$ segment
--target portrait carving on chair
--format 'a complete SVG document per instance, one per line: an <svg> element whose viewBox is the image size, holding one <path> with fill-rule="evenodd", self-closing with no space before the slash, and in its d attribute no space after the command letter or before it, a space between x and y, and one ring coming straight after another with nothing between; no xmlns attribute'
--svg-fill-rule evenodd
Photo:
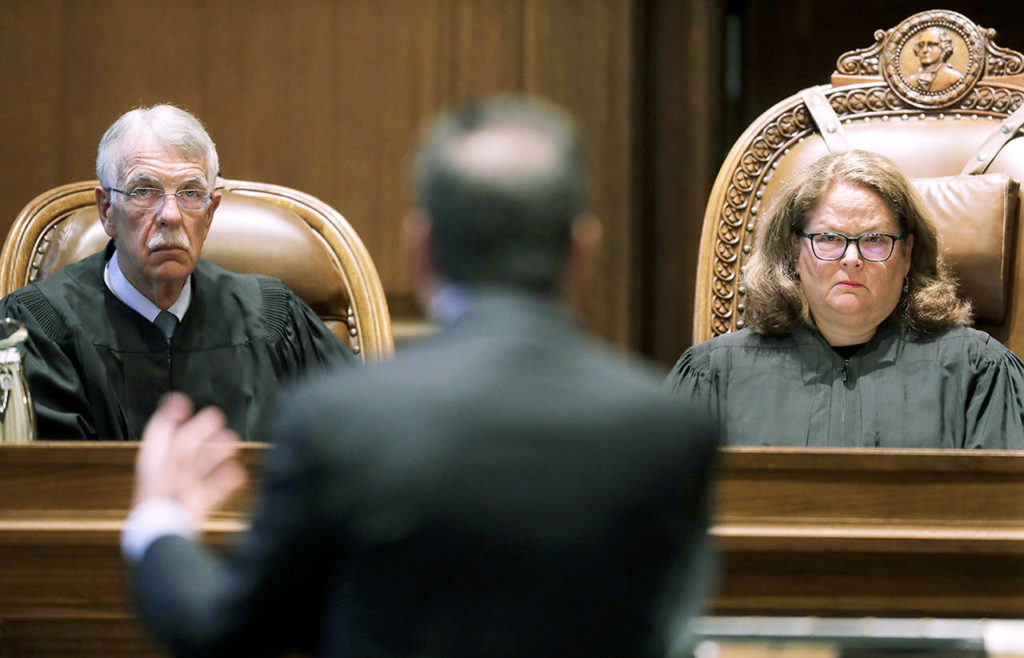
<svg viewBox="0 0 1024 658"><path fill-rule="evenodd" d="M931 11L916 14L889 31L880 43L876 44L881 72L897 96L913 105L921 107L941 107L965 98L983 75L993 73L1005 56L988 39L984 31L962 15L947 11Z"/></svg>
<svg viewBox="0 0 1024 658"><path fill-rule="evenodd" d="M909 83L924 91L943 91L963 78L963 74L948 63L954 52L954 41L949 31L939 27L929 27L922 30L912 49L919 62L919 68L906 76Z"/></svg>
<svg viewBox="0 0 1024 658"><path fill-rule="evenodd" d="M164 394L174 389L223 408L232 427L244 437L253 436L267 407L288 381L341 361L355 361L355 357L309 306L278 278L227 271L200 257L223 195L217 184L218 156L213 142L197 118L175 106L161 105L129 111L113 123L100 142L97 158L98 183L91 191L99 217L97 237L106 234L106 247L10 293L0 302L0 313L23 323L28 331L23 363L38 422L38 439L130 440L139 438L146 420ZM5 242L4 267L7 275L11 259ZM14 227L7 241L17 241L21 233ZM40 242L30 245L34 253L43 254Z"/></svg>

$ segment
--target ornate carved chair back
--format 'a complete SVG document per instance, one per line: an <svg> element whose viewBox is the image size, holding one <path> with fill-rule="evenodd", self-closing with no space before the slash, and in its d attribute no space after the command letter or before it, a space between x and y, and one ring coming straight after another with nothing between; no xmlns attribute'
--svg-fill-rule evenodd
<svg viewBox="0 0 1024 658"><path fill-rule="evenodd" d="M393 354L393 340L388 307L379 275L361 239L343 216L320 199L291 188L264 183L219 179L217 189L223 196L203 248L203 259L235 272L267 274L281 279L319 315L331 330L365 360L380 360ZM93 190L97 180L67 184L40 194L22 210L10 230L0 252L0 296L44 277L103 248L109 239L99 222Z"/></svg>
<svg viewBox="0 0 1024 658"><path fill-rule="evenodd" d="M995 45L996 30L983 28L957 12L938 10L915 14L891 29L876 31L874 45L841 54L829 84L803 90L768 109L740 136L720 169L705 214L699 259L693 341L700 342L743 326L744 298L742 270L752 248L758 218L788 177L828 152L855 148L881 152L907 171L933 212L938 227L942 253L960 279L961 293L974 302L977 327L987 330L1020 355L1024 355L1024 276L1022 242L1017 236L1022 211L1017 182L1024 179L1024 140L1019 135L1024 118L1024 55Z"/></svg>

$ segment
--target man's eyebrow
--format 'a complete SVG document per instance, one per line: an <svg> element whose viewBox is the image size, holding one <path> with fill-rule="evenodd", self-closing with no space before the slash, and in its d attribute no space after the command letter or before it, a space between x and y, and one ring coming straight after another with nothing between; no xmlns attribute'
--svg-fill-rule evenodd
<svg viewBox="0 0 1024 658"><path fill-rule="evenodd" d="M203 187L205 187L207 183L207 179L203 176L199 175L193 175L195 176L190 176L181 181L178 187L183 187L189 185L197 185Z"/></svg>
<svg viewBox="0 0 1024 658"><path fill-rule="evenodd" d="M160 187L161 185L160 181L152 175L145 173L142 173L131 176L126 183L126 187L140 186L145 186Z"/></svg>
<svg viewBox="0 0 1024 658"><path fill-rule="evenodd" d="M127 187L136 187L141 186L162 188L163 184L161 180L149 173L140 173L130 177L126 184ZM205 177L197 174L184 179L178 184L178 188L197 186L205 188L207 182Z"/></svg>

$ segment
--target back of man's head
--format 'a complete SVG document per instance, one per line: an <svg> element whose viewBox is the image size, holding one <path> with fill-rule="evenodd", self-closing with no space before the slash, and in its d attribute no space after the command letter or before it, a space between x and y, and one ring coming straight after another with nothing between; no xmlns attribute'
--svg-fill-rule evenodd
<svg viewBox="0 0 1024 658"><path fill-rule="evenodd" d="M124 181L118 180L125 162L137 150L154 144L184 161L202 162L211 190L215 184L219 166L219 160L215 145L199 119L185 110L169 104L160 104L149 107L136 108L120 116L107 130L99 143L96 165L98 179L104 188L117 187Z"/></svg>
<svg viewBox="0 0 1024 658"><path fill-rule="evenodd" d="M583 213L586 200L586 176L578 132L572 120L561 110L536 100L499 98L472 104L437 121L420 150L414 170L416 202L427 216L431 227L433 263L440 277L469 286L492 286L521 288L543 293L554 293L562 280L573 222Z"/></svg>

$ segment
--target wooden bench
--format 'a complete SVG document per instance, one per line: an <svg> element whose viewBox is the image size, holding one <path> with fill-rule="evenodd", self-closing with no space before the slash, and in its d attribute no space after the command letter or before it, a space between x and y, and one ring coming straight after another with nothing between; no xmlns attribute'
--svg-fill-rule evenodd
<svg viewBox="0 0 1024 658"><path fill-rule="evenodd" d="M722 575L709 611L718 615L950 617L1024 618L1024 454L992 452L730 448L722 450L713 533L722 555ZM0 658L31 655L94 656L161 656L138 626L129 603L119 544L120 526L130 506L136 444L127 443L38 443L0 447ZM259 482L259 465L267 447L255 444L245 446L243 456L252 474L250 487L204 527L206 541L222 548L246 526L247 504Z"/></svg>

